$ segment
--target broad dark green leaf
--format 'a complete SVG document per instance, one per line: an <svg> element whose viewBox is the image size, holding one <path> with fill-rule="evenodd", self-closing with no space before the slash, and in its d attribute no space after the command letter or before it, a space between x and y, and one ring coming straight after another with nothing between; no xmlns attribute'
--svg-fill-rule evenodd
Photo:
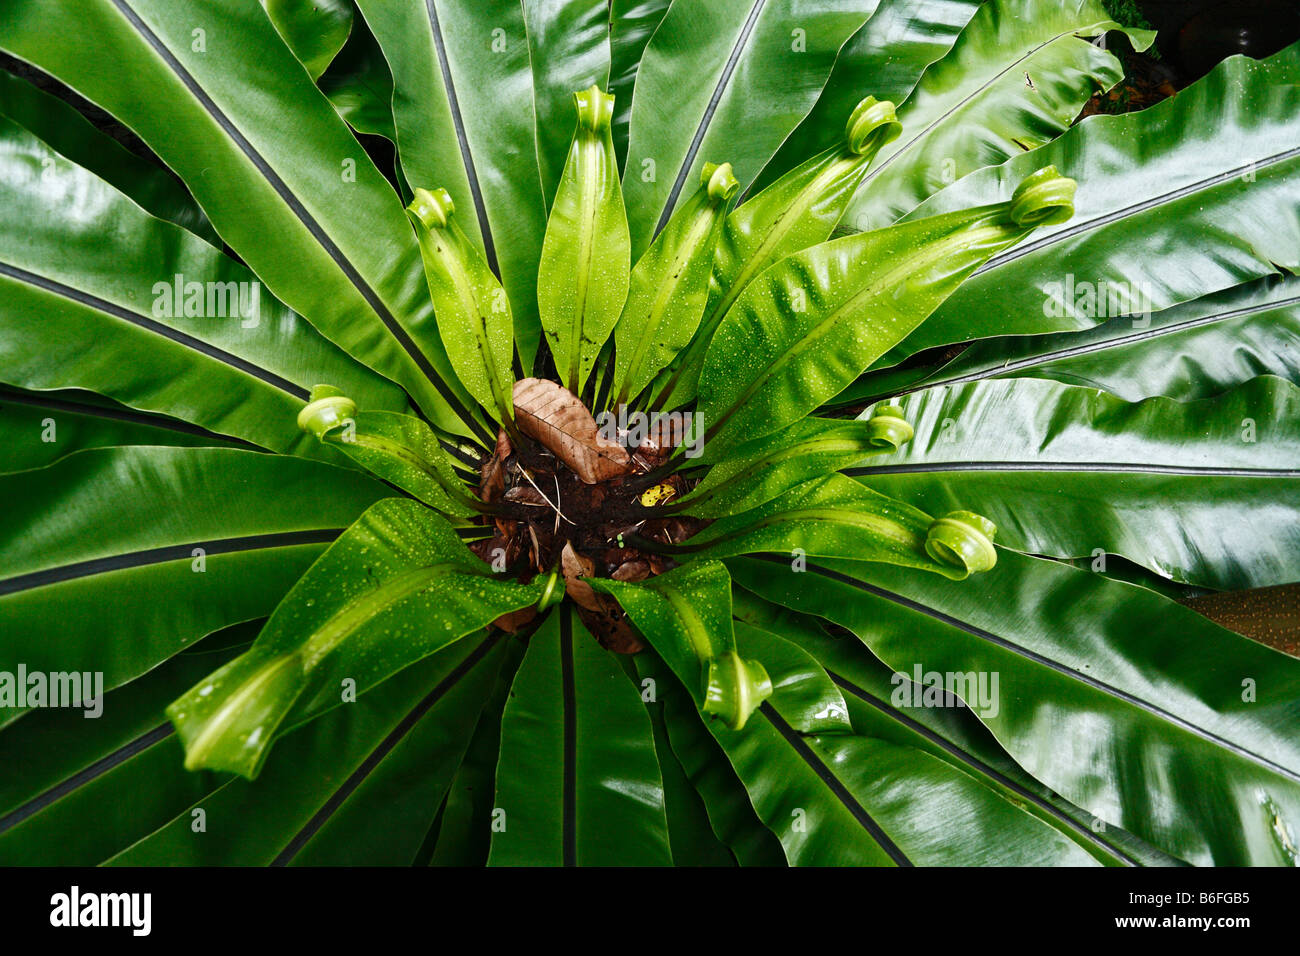
<svg viewBox="0 0 1300 956"><path fill-rule="evenodd" d="M822 616L854 631L890 668L908 674L916 664L939 673L1000 675L999 710L980 715L1005 749L1030 773L1074 804L1191 864L1293 864L1300 817L1300 749L1293 731L1300 709L1300 662L1228 631L1150 591L1050 562L1004 551L994 569L971 582L955 583L902 569L852 562L811 563L807 572L751 575L740 561L731 568L740 583L781 604Z"/></svg>
<svg viewBox="0 0 1300 956"><path fill-rule="evenodd" d="M946 55L983 0L869 0L862 5L875 7L868 20L840 49L829 79L812 109L788 137L754 184L761 189L809 157L834 145L837 140L839 125L865 93L899 104L909 97L926 68Z"/></svg>
<svg viewBox="0 0 1300 956"><path fill-rule="evenodd" d="M679 0L670 6L646 49L636 74L625 182L633 255L638 258L686 195L704 160L731 162L743 189L749 184L815 102L832 69L838 49L863 23L870 12L854 5L828 4L821 0Z"/></svg>
<svg viewBox="0 0 1300 956"><path fill-rule="evenodd" d="M322 844L308 852L308 860L325 851L334 835L324 832L336 811L351 816L358 803L370 797L365 784L372 773L387 774L392 761L406 758L401 749L410 734L427 746L432 736L434 759L441 759L440 750L463 743L499 665L499 644L488 638L469 639L388 679L380 691L331 712L286 738L277 749L277 756L257 781L229 777L220 787L106 862L119 866L214 866L288 864L321 833ZM376 850L395 853L393 857L364 856L364 863L403 864L414 853L419 837L407 823L405 807L400 821L394 820L394 832L409 839ZM446 733L441 740L430 725Z"/></svg>
<svg viewBox="0 0 1300 956"><path fill-rule="evenodd" d="M657 705L657 680L642 677L633 669L631 674L643 689L643 697L652 696L656 699L646 701L653 729L655 746L663 784L670 845L674 866L737 866L737 861L733 853L714 832L704 799L695 788L674 751L668 734L665 708Z"/></svg>
<svg viewBox="0 0 1300 956"><path fill-rule="evenodd" d="M278 451L321 455L293 424L314 383L329 380L347 388L370 407L401 410L409 404L399 388L355 362L268 294L250 271L186 230L147 214L108 184L73 164L6 119L0 117L0 173L6 184L6 201L0 208L0 342L6 357L0 380L29 389L81 388L96 391L142 411L165 414ZM49 209L76 206L76 215L54 215Z"/></svg>
<svg viewBox="0 0 1300 956"><path fill-rule="evenodd" d="M781 841L791 865L949 865L985 861L993 848L1002 863L1085 863L1091 860L1079 847L975 779L920 750L855 734L844 699L823 669L805 651L775 636L741 623L736 630L744 651L763 658L771 669L776 690L749 727L736 732L711 724L710 728L743 781L760 816Z"/></svg>
<svg viewBox="0 0 1300 956"><path fill-rule="evenodd" d="M6 510L0 524L0 612L6 624L0 643L0 669L10 672L21 662L31 671L102 671L105 688L114 688L136 677L204 635L232 623L267 615L323 548L372 503L392 492L359 472L300 459L230 449L141 447L91 449L71 455L47 468L0 476L0 496L24 506ZM0 725L22 713L6 702Z"/></svg>
<svg viewBox="0 0 1300 956"><path fill-rule="evenodd" d="M536 310L537 270L547 213L538 168L532 73L524 13L520 0L431 0L399 4L386 0L359 0L358 7L382 48L394 80L393 109L402 169L411 187L446 188L461 211L465 232L482 245L487 263L500 278L511 302L516 342L526 373L530 368L542 334Z"/></svg>
<svg viewBox="0 0 1300 956"><path fill-rule="evenodd" d="M314 80L318 79L338 54L348 39L353 24L354 8L351 0L261 0L268 16L284 40Z"/></svg>
<svg viewBox="0 0 1300 956"><path fill-rule="evenodd" d="M531 68L536 127L537 157L546 208L550 209L562 177L570 142L572 122L571 93L596 86L603 90L609 89L611 66L611 18L610 0L522 0Z"/></svg>
<svg viewBox="0 0 1300 956"><path fill-rule="evenodd" d="M740 620L792 642L816 659L843 695L855 732L926 751L980 781L1071 839L1104 865L1171 866L1181 862L1062 799L1016 764L960 696L930 691L932 684L914 682L915 673L894 672L851 635L829 635L818 619L775 605L742 588L736 588L736 614ZM759 581L762 571L788 573L775 564L762 565L754 559L737 559L735 563L754 570L748 577Z"/></svg>
<svg viewBox="0 0 1300 956"><path fill-rule="evenodd" d="M516 676L503 716L489 865L671 865L662 785L651 723L636 688L618 664L575 619L567 605L556 610L530 639L528 650Z"/></svg>
<svg viewBox="0 0 1300 956"><path fill-rule="evenodd" d="M109 183L151 214L178 224L214 244L219 243L215 230L181 183L165 168L141 158L101 131L66 102L10 74L0 71L0 112L33 134L69 160Z"/></svg>
<svg viewBox="0 0 1300 956"><path fill-rule="evenodd" d="M453 378L437 337L415 238L392 189L284 43L259 5L237 0L15 0L0 26L0 47L68 83L133 129L185 182L223 238L275 296L353 356L402 385L440 426L463 434L470 403ZM85 56L83 37L94 36L96 56Z"/></svg>
<svg viewBox="0 0 1300 956"><path fill-rule="evenodd" d="M435 866L482 866L486 864L490 849L496 770L500 748L502 716L511 685L526 649L526 642L518 638L505 641L504 660L491 693L485 703L463 759L453 779L436 823L436 840L431 847L426 840L425 855L416 861Z"/></svg>
<svg viewBox="0 0 1300 956"><path fill-rule="evenodd" d="M346 44L317 83L341 117L357 132L384 137L396 146L397 138L393 115L393 81L391 73L375 38L363 21L356 21ZM400 164L395 171L402 183ZM411 195L407 188L402 198Z"/></svg>
<svg viewBox="0 0 1300 956"><path fill-rule="evenodd" d="M2 389L0 393L0 448L5 449L0 461L0 472L21 471L45 466L80 450L126 445L160 445L234 447L240 443L178 421L134 411L83 392L74 391L36 392Z"/></svg>
<svg viewBox="0 0 1300 956"><path fill-rule="evenodd" d="M417 502L390 498L371 507L318 558L279 605L249 651L199 682L166 710L186 747L186 767L226 770L252 778L260 772L278 732L356 698L401 669L490 624L496 617L537 603L542 594L540 577L530 586L493 578L491 568L470 552L444 518Z"/></svg>
<svg viewBox="0 0 1300 956"><path fill-rule="evenodd" d="M1159 395L1182 401L1207 398L1259 375L1275 375L1300 385L1300 278L1274 275L1145 316L1121 316L1081 332L1007 337L975 342L958 358L908 386L909 390L1000 377L1036 377L1099 388L1132 402ZM879 395L869 377L863 377L862 388Z"/></svg>
<svg viewBox="0 0 1300 956"><path fill-rule="evenodd" d="M220 775L183 771L183 752L162 712L167 702L212 668L229 659L257 633L261 620L221 630L170 658L126 686L104 694L101 716L89 720L82 709L47 709L35 711L0 732L0 756L7 771L0 780L0 865L82 866L100 862L149 833L221 785Z"/></svg>
<svg viewBox="0 0 1300 956"><path fill-rule="evenodd" d="M671 0L608 0L610 63L608 90L615 96L615 113L613 121L613 137L621 169L626 160L634 82L646 47L669 7Z"/></svg>
<svg viewBox="0 0 1300 956"><path fill-rule="evenodd" d="M1300 112L1300 45L1294 45L1266 61L1231 57L1194 85L1146 110L1125 115L1090 117L1051 144L961 180L914 212L918 217L998 199L1027 172L1051 161L1080 178L1076 221L1047 230L1030 242L993 258L891 356L894 360L928 346L987 336L1084 329L1117 315L1162 309L1272 273L1300 269L1300 155L1291 118Z"/></svg>
<svg viewBox="0 0 1300 956"><path fill-rule="evenodd" d="M1221 589L1257 587L1300 579L1300 389L1279 378L1260 377L1214 398L1182 403L1159 397L1132 404L1093 389L1034 379L988 381L928 389L900 399L903 412L916 429L916 439L905 450L849 472L871 488L937 514L960 507L982 513L998 526L998 544L1028 553L1067 558L1119 554L1176 581Z"/></svg>
<svg viewBox="0 0 1300 956"><path fill-rule="evenodd" d="M712 831L742 866L784 866L786 862L781 844L757 816L746 790L721 748L699 717L699 710L689 689L682 685L663 661L651 652L642 652L633 659L643 687L653 688L654 698L647 706L662 708L663 718L673 752L692 786L703 801Z"/></svg>
<svg viewBox="0 0 1300 956"><path fill-rule="evenodd" d="M485 659L462 678L396 742L365 775L338 806L292 857L291 866L409 865L417 859L436 812L454 782L454 776L473 739L473 732L490 702L489 694L498 681L509 651L507 641L498 640ZM482 638L472 637L460 642L477 644Z"/></svg>
<svg viewBox="0 0 1300 956"><path fill-rule="evenodd" d="M930 196L969 173L1043 145L1065 132L1096 88L1113 86L1123 76L1122 65L1100 45L1086 40L1121 26L1109 18L1100 0L1073 0L1063 3L1043 3L1038 0L994 0L981 6L947 55L928 69L898 112L904 134L882 151L845 218L845 224L864 231L888 226ZM1149 31L1125 30L1139 50L1149 45L1154 36ZM1032 169L1050 162L1041 158ZM1075 168L1062 166L1067 175Z"/></svg>

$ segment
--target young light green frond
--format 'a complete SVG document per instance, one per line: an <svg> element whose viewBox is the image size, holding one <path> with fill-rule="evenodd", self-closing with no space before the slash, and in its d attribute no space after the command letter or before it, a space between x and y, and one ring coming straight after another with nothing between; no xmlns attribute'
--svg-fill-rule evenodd
<svg viewBox="0 0 1300 956"><path fill-rule="evenodd" d="M739 187L729 164L704 164L700 188L676 212L632 271L628 298L615 332L616 360L613 386L614 406L624 405L639 395L655 375L689 343L698 326L708 298L710 275L714 262L714 252L729 202Z"/></svg>
<svg viewBox="0 0 1300 956"><path fill-rule="evenodd" d="M278 730L291 720L305 720L340 704L347 680L354 695L362 693L400 669L491 623L499 616L536 603L541 595L540 581L528 586L493 578L491 569L468 551L445 519L416 502L391 498L373 505L314 563L273 614L250 650L200 682L166 709L186 748L186 767L226 770L251 778L259 772Z"/></svg>
<svg viewBox="0 0 1300 956"><path fill-rule="evenodd" d="M481 405L509 430L512 426L512 390L513 320L507 294L477 247L466 237L454 218L455 206L445 189L430 191L420 188L406 210L416 230L440 336L449 359L462 384Z"/></svg>
<svg viewBox="0 0 1300 956"><path fill-rule="evenodd" d="M760 661L744 659L736 652L732 624L730 578L723 564L715 561L696 561L638 584L592 578L592 587L614 596L658 652L687 687L703 713L719 717L734 731L743 727L753 712L772 692L771 682Z"/></svg>
<svg viewBox="0 0 1300 956"><path fill-rule="evenodd" d="M729 448L765 435L801 418L841 391L887 350L923 322L971 273L995 254L1016 244L1038 227L1070 218L1074 182L1047 167L1025 178L1010 201L832 240L785 258L755 280L728 313L712 343L701 375L698 414L703 418L706 440Z"/></svg>
<svg viewBox="0 0 1300 956"><path fill-rule="evenodd" d="M455 474L450 458L427 423L415 417L398 413L359 411L353 401L329 386L315 386L311 400L299 413L298 424L301 429L315 435L321 442L338 448L372 473L404 490L445 514L468 517L482 511L482 503L469 495L465 485Z"/></svg>
<svg viewBox="0 0 1300 956"><path fill-rule="evenodd" d="M573 95L579 119L547 225L539 269L538 298L541 320L562 383L578 396L627 299L630 268L630 240L611 128L613 97L594 86Z"/></svg>

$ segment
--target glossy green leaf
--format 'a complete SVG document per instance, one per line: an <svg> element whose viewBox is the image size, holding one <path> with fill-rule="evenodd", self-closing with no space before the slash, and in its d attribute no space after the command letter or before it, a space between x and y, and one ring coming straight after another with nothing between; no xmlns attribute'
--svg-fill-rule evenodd
<svg viewBox="0 0 1300 956"><path fill-rule="evenodd" d="M418 236L441 338L451 364L466 389L484 408L495 409L497 420L509 425L513 415L512 385L513 327L509 301L503 288L479 251L468 240L454 215L454 203L446 190L417 188L408 212Z"/></svg>
<svg viewBox="0 0 1300 956"><path fill-rule="evenodd" d="M1076 843L1104 865L1171 866L1180 862L1113 825L1108 825L1053 792L1019 768L962 698L951 694L925 696L930 684L913 682L916 675L893 671L851 635L829 635L816 619L767 602L747 590L736 589L736 617L760 630L794 643L821 665L843 696L854 730L859 734L926 751L989 787ZM763 580L763 574L788 574L778 563L765 564L752 559L738 559L734 564L747 570L747 581Z"/></svg>
<svg viewBox="0 0 1300 956"><path fill-rule="evenodd" d="M288 722L302 722L358 696L402 668L491 623L502 615L536 603L542 595L540 578L531 586L492 579L492 570L468 550L445 519L416 502L390 498L371 507L323 553L280 604L249 652L205 678L166 710L186 747L186 767L227 770L253 779L260 772L277 731Z"/></svg>
<svg viewBox="0 0 1300 956"><path fill-rule="evenodd" d="M457 476L447 453L424 421L409 415L386 412L358 412L354 402L331 387L319 386L312 392L312 401L299 413L298 424L304 431L315 434L323 444L337 448L373 474L391 483L445 514L463 517L473 516L482 507Z"/></svg>
<svg viewBox="0 0 1300 956"><path fill-rule="evenodd" d="M463 759L452 781L437 821L436 843L427 847L428 857L416 860L435 866L482 866L486 864L490 848L496 769L500 748L502 715L510 689L526 648L524 640L505 640L504 661L491 693L485 703Z"/></svg>
<svg viewBox="0 0 1300 956"><path fill-rule="evenodd" d="M467 644L477 650L480 643L490 645L481 663L468 659L471 669L452 684L447 684L431 707L404 720L395 731L410 727L390 748L386 747L393 734L381 746L381 759L366 771L363 779L350 778L342 790L350 791L318 828L314 828L300 849L293 845L290 866L328 866L407 865L418 860L436 811L455 780L455 774L473 739L473 731L491 702L489 693L496 685L510 653L508 641L471 636L448 649L448 654ZM444 685L446 678L425 687Z"/></svg>
<svg viewBox="0 0 1300 956"><path fill-rule="evenodd" d="M915 423L917 438L907 451L850 471L871 488L937 513L960 506L986 514L998 527L998 544L1028 553L1067 558L1119 554L1176 581L1229 590L1300 580L1300 388L1275 378L1262 376L1216 398L1184 403L1158 398L1130 404L1095 390L1037 380L999 380L926 390L900 400L907 416ZM1246 501L1255 519L1245 517Z"/></svg>
<svg viewBox="0 0 1300 956"><path fill-rule="evenodd" d="M1032 241L995 257L892 356L895 360L927 346L987 336L1084 329L1117 314L1159 310L1272 273L1300 269L1300 153L1289 118L1300 111L1300 45L1294 45L1266 61L1230 57L1199 82L1149 109L1125 115L1092 117L1043 148L962 180L915 211L920 216L994 200L1027 172L1047 162L1056 162L1065 174L1087 170L1074 203L1082 215L1068 225L1046 230ZM1106 296L1096 295L1102 281L1108 283Z"/></svg>
<svg viewBox="0 0 1300 956"><path fill-rule="evenodd" d="M355 130L361 133L382 136L396 146L397 140L392 104L394 89L392 75L376 40L364 22L356 21L347 42L329 67L318 79L317 84L343 119ZM400 176L400 163L395 172Z"/></svg>
<svg viewBox="0 0 1300 956"><path fill-rule="evenodd" d="M673 750L668 733L665 708L657 705L657 682L649 684L633 669L630 674L637 678L644 695L654 686L656 699L647 701L647 710L652 723L656 751L664 789L665 808L673 865L679 867L709 866L730 867L738 865L734 854L714 832L704 799L695 788Z"/></svg>
<svg viewBox="0 0 1300 956"><path fill-rule="evenodd" d="M150 833L216 789L225 779L214 773L190 773L183 769L183 750L162 713L167 702L199 678L237 653L239 645L253 639L262 620L223 629L177 654L124 687L105 693L101 716L87 720L82 709L46 709L34 711L0 734L0 755L7 769L0 783L0 864L11 866L72 866L101 862ZM95 819L96 826L85 825L87 819Z"/></svg>
<svg viewBox="0 0 1300 956"><path fill-rule="evenodd" d="M820 0L681 0L671 5L645 50L634 89L625 182L633 255L640 256L686 196L704 160L716 156L731 162L743 190L815 102L832 69L838 48L866 21L868 11L854 5L828 4Z"/></svg>
<svg viewBox="0 0 1300 956"><path fill-rule="evenodd" d="M318 79L338 54L347 40L353 24L354 8L350 0L261 0L266 13L284 40L314 80Z"/></svg>
<svg viewBox="0 0 1300 956"><path fill-rule="evenodd" d="M464 434L470 402L455 384L436 336L417 245L394 192L282 40L259 5L236 0L20 0L0 25L0 47L61 79L120 119L183 179L221 235L270 292L350 354L403 386L440 426ZM87 59L79 37L96 37L96 57Z"/></svg>
<svg viewBox="0 0 1300 956"><path fill-rule="evenodd" d="M631 619L686 687L703 713L722 719L730 728L742 728L757 707L771 694L772 685L760 662L742 659L736 652L731 623L731 582L724 566L715 561L697 561L637 584L593 577L591 587L615 597Z"/></svg>
<svg viewBox="0 0 1300 956"><path fill-rule="evenodd" d="M556 611L530 639L528 650L515 679L502 721L501 757L497 769L494 820L489 865L667 865L671 863L662 785L650 720L634 684L611 657L564 607Z"/></svg>
<svg viewBox="0 0 1300 956"><path fill-rule="evenodd" d="M751 281L779 260L829 238L881 147L900 134L892 103L867 96L849 111L842 141L817 154L732 212L727 219L715 258L708 305L700 329L657 399L660 405L676 406L694 397L704 358L718 327Z"/></svg>
<svg viewBox="0 0 1300 956"><path fill-rule="evenodd" d="M0 161L8 188L0 216L0 342L7 358L0 379L27 389L79 388L96 391L142 411L165 414L278 451L320 455L292 424L313 383L324 380L342 384L373 408L403 409L408 401L399 389L349 358L268 294L251 272L186 230L148 215L110 185L68 161L6 119L0 118ZM75 203L79 214L51 216L49 207Z"/></svg>
<svg viewBox="0 0 1300 956"><path fill-rule="evenodd" d="M880 565L832 561L840 577L829 577L812 563L805 574L782 573L756 580L738 563L732 569L738 581L777 602L825 617L854 631L889 667L907 673L917 664L939 673L1000 675L999 708L980 716L1004 747L1031 774L1075 804L1179 858L1195 864L1291 864L1300 814L1300 751L1295 740L1300 662L1232 633L1150 591L1042 560L1003 552L996 568L970 586Z"/></svg>
<svg viewBox="0 0 1300 956"><path fill-rule="evenodd" d="M1068 3L1043 3L1032 0L995 0L980 7L949 53L928 69L898 112L905 133L881 152L844 221L858 230L879 229L894 222L931 195L970 172L1043 145L1067 130L1095 89L1114 85L1124 74L1120 62L1101 45L1088 40L1122 28L1108 16L1100 0L1074 0ZM1135 48L1145 49L1155 36L1151 32L1125 29ZM1032 170L1053 161L1040 158ZM1073 167L1061 166L1068 175Z"/></svg>
<svg viewBox="0 0 1300 956"><path fill-rule="evenodd" d="M1292 276L1271 276L1145 316L1121 316L1081 332L1009 337L977 342L954 360L928 376L922 375L912 388L965 383L995 377L1035 377L1098 388L1131 401L1162 395L1180 401L1208 398L1258 375L1275 375L1300 385L1300 280ZM863 382L864 389L875 390L869 379Z"/></svg>
<svg viewBox="0 0 1300 956"><path fill-rule="evenodd" d="M814 107L786 139L754 184L761 189L811 156L837 144L839 124L865 93L899 104L909 97L926 68L946 55L983 0L873 0L870 18L839 50L832 72Z"/></svg>
<svg viewBox="0 0 1300 956"><path fill-rule="evenodd" d="M0 473L43 467L80 450L127 445L157 445L235 447L238 442L171 419L140 413L78 391L32 392L4 389L0 393L0 446L4 451L0 461Z"/></svg>
<svg viewBox="0 0 1300 956"><path fill-rule="evenodd" d="M797 487L752 510L716 521L683 545L683 550L715 559L764 550L790 552L796 563L811 555L881 562L930 571L954 580L991 568L997 559L992 540L997 528L987 519L965 510L953 511L937 519L904 502L883 495L837 473Z"/></svg>
<svg viewBox="0 0 1300 956"><path fill-rule="evenodd" d="M449 747L455 734L467 734L499 664L498 643L489 638L470 638L388 679L378 692L339 708L282 740L278 757L255 782L234 776L177 816L106 861L112 866L241 866L291 863L329 823L333 815L364 797L364 785L378 767L380 774L409 735L436 737L426 723L445 725L441 747ZM364 863L404 864L409 845L398 858L365 858ZM206 829L195 828L196 810L202 810ZM231 829L227 834L217 829L223 822ZM402 830L395 819L394 831Z"/></svg>
<svg viewBox="0 0 1300 956"><path fill-rule="evenodd" d="M681 498L669 503L664 510L708 518L718 518L755 508L806 481L823 476L875 456L892 453L912 437L911 426L888 406L879 406L871 417L858 421L840 421L810 417L738 449L735 455L710 468L698 485Z"/></svg>
<svg viewBox="0 0 1300 956"><path fill-rule="evenodd" d="M762 655L772 669L776 691L751 727L738 732L710 727L746 786L758 812L781 841L791 865L952 865L986 857L991 846L1004 855L1002 862L1090 863L1084 851L978 781L920 750L854 734L842 695L819 665L797 646L742 624L736 630L746 652Z"/></svg>
<svg viewBox="0 0 1300 956"><path fill-rule="evenodd" d="M654 700L647 703L651 709L661 708L670 745L690 783L704 804L711 830L742 866L784 866L786 862L781 845L757 816L746 790L719 745L700 718L699 711L690 691L680 683L664 662L650 651L635 655L634 662L643 687L654 687Z"/></svg>
<svg viewBox="0 0 1300 956"><path fill-rule="evenodd" d="M680 207L631 272L627 301L615 330L616 360L612 390L615 406L627 404L647 387L656 373L669 364L690 341L706 308L715 250L730 199L739 187L728 164L706 164L703 169L700 187L686 204Z"/></svg>
<svg viewBox="0 0 1300 956"><path fill-rule="evenodd" d="M232 623L267 615L323 548L372 503L390 493L382 484L352 470L295 458L228 449L140 447L80 451L46 468L0 476L3 500L24 502L22 509L8 509L0 523L0 613L7 624L0 645L0 668L11 673L20 661L32 671L103 671L104 688L114 688L145 672L204 635ZM6 702L0 724L13 720L22 711Z"/></svg>
<svg viewBox="0 0 1300 956"><path fill-rule="evenodd" d="M1049 166L1024 179L1010 203L986 206L827 242L783 259L752 282L720 325L709 350L701 376L699 407L707 441L730 447L768 434L803 417L840 391L889 348L915 328L981 264L1043 225L1070 216L1074 184Z"/></svg>
<svg viewBox="0 0 1300 956"><path fill-rule="evenodd" d="M646 46L665 15L672 0L608 0L608 19L610 62L608 90L615 98L615 113L612 124L615 147L622 168L626 161L634 83Z"/></svg>
<svg viewBox="0 0 1300 956"><path fill-rule="evenodd" d="M165 168L141 158L98 129L66 102L8 73L0 71L0 112L31 133L72 162L106 181L152 215L178 224L216 245L219 241L212 225L181 183Z"/></svg>
<svg viewBox="0 0 1300 956"><path fill-rule="evenodd" d="M481 244L488 265L500 278L512 305L516 342L525 372L530 369L542 334L536 311L537 272L547 210L539 177L532 76L524 12L520 0L427 0L421 3L394 3L389 0L358 0L358 6L382 49L394 79L393 108L402 171L411 185L436 185L447 189L461 212L465 232Z"/></svg>
<svg viewBox="0 0 1300 956"><path fill-rule="evenodd" d="M573 96L579 118L546 229L538 281L538 299L542 323L562 383L574 394L579 394L627 299L630 266L628 228L611 135L612 98L594 86Z"/></svg>
<svg viewBox="0 0 1300 956"><path fill-rule="evenodd" d="M570 144L571 107L569 98L573 91L596 86L603 90L610 87L611 55L611 12L609 0L522 0L531 68L536 126L537 156L546 209L551 207L562 177Z"/></svg>

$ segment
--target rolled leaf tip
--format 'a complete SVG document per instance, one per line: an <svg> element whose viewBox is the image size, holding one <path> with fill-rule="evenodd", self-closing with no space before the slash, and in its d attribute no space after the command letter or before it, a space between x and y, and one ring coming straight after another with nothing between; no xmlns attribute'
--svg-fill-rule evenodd
<svg viewBox="0 0 1300 956"><path fill-rule="evenodd" d="M309 402L299 413L297 417L298 427L322 440L329 431L350 419L354 419L358 410L357 404L337 389L330 386L318 385L312 389Z"/></svg>
<svg viewBox="0 0 1300 956"><path fill-rule="evenodd" d="M894 104L889 101L880 101L869 95L859 102L851 114L846 126L846 136L849 150L858 155L872 154L901 135L902 127L896 116Z"/></svg>
<svg viewBox="0 0 1300 956"><path fill-rule="evenodd" d="M939 562L955 568L962 568L966 574L988 571L996 564L997 556L992 540L996 533L996 525L983 516L967 511L955 511L935 520L926 532L925 549L930 557Z"/></svg>

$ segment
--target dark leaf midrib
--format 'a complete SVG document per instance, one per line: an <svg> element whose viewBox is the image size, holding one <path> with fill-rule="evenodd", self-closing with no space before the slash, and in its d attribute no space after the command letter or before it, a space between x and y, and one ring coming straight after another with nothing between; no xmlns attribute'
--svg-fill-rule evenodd
<svg viewBox="0 0 1300 956"><path fill-rule="evenodd" d="M1153 474L1184 476L1264 478L1300 478L1300 469L1282 469L1163 465L1154 463L1018 461L952 461L948 462L920 462L908 464L854 467L843 472L850 477L882 476L904 474L966 472L1023 472Z"/></svg>
<svg viewBox="0 0 1300 956"><path fill-rule="evenodd" d="M304 402L309 398L309 390L243 358L162 323L152 318L125 308L93 294L4 262L0 262L0 274L21 283L29 285L125 322L152 333L253 377Z"/></svg>
<svg viewBox="0 0 1300 956"><path fill-rule="evenodd" d="M738 64L739 59L753 32L767 0L754 0L754 4L733 46L679 169L676 179L667 197L655 230L656 237L671 218L677 199L683 188L710 124Z"/></svg>
<svg viewBox="0 0 1300 956"><path fill-rule="evenodd" d="M1108 225L1221 184L1279 163L1300 156L1300 147L1293 147L1260 160L1249 162L1230 170L1213 175L1159 195L1084 221L1070 225L997 255L974 272L974 277L1059 242Z"/></svg>
<svg viewBox="0 0 1300 956"><path fill-rule="evenodd" d="M933 619L1091 687L1187 732L1294 782L1300 783L1300 774L1161 707L1076 669L911 598L856 579L840 572L809 563L808 570L835 581ZM771 555L752 555L769 563L787 564L787 558Z"/></svg>
<svg viewBox="0 0 1300 956"><path fill-rule="evenodd" d="M812 749L799 733L783 718L769 702L765 701L760 706L760 711L773 727L786 741L806 765L896 865L907 867L914 865L905 854Z"/></svg>
<svg viewBox="0 0 1300 956"><path fill-rule="evenodd" d="M118 766L127 760L171 736L175 732L171 722L165 722L130 741L116 750L71 775L0 818L0 835L42 811L81 787Z"/></svg>
<svg viewBox="0 0 1300 956"><path fill-rule="evenodd" d="M928 740L971 769L992 779L1021 798L1032 803L1046 813L1090 842L1117 857L1126 865L1135 866L1140 864L1124 850L1104 839L1090 828L1072 817L1043 797L1010 778L978 757L964 750L937 732L895 708L883 700L847 678L830 669L826 669L827 674L835 684L858 699Z"/></svg>
<svg viewBox="0 0 1300 956"><path fill-rule="evenodd" d="M206 556L211 556L302 545L333 542L345 529L313 529L257 534L214 540L204 540L135 551L82 561L18 575L0 581L0 597L35 588L106 573L192 558L194 549L201 548Z"/></svg>
<svg viewBox="0 0 1300 956"><path fill-rule="evenodd" d="M247 440L219 434L192 423L130 408L116 408L71 401L38 394L23 392L0 386L0 405L11 404L60 412L169 430L218 442L222 445L263 452L268 450Z"/></svg>
<svg viewBox="0 0 1300 956"><path fill-rule="evenodd" d="M289 208L358 292L430 384L461 420L472 425L476 420L443 381L430 361L363 276L265 159L169 49L125 0L110 0L122 15L196 99L209 115L234 142L285 204Z"/></svg>

